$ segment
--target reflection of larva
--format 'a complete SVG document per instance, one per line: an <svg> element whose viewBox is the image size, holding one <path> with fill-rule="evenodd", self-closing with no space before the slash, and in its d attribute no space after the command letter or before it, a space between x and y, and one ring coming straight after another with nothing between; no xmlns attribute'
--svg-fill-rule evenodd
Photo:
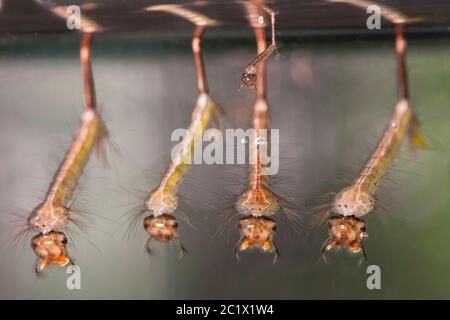
<svg viewBox="0 0 450 320"><path fill-rule="evenodd" d="M246 66L241 76L241 80L243 84L250 87L256 85L258 69L271 54L275 51L276 47L275 19L275 12L268 7L262 4L252 1L247 1L246 4L250 4L250 3L269 14L271 18L271 44L264 49L263 51L259 52L257 56L248 64ZM257 22L261 21L261 26L265 26L264 16L259 16ZM263 20L259 20L260 17ZM251 24L254 26L254 23Z"/></svg>
<svg viewBox="0 0 450 320"><path fill-rule="evenodd" d="M337 3L349 4L360 8L365 10L372 6L377 6L380 10L381 15L386 19L392 23L397 24L401 24L419 22L423 20L422 18L412 17L407 16L401 12L383 4L375 1L361 0L327 0L328 2Z"/></svg>
<svg viewBox="0 0 450 320"><path fill-rule="evenodd" d="M213 101L208 92L208 89L201 51L201 41L206 25L212 24L212 20L197 13L179 6L157 6L147 8L148 11L164 11L184 17L197 25L192 41L192 45L198 81L198 89L199 93L196 105L193 111L191 123L188 128L187 133L173 158L165 174L162 178L159 185L150 193L143 206L138 212L134 214L133 224L138 221L145 213L150 213L143 221L144 228L147 232L149 237L144 247L150 252L149 244L152 239L164 243L174 240L179 244L182 251L185 251L178 237L177 229L178 225L176 219L173 215L178 207L178 202L177 190L188 167L193 155L194 147L202 138L202 134L210 122L222 113L221 108Z"/></svg>
<svg viewBox="0 0 450 320"><path fill-rule="evenodd" d="M107 135L107 131L102 120L96 111L94 84L93 84L89 53L92 33L83 33L80 54L84 84L84 92L86 108L82 115L80 124L71 146L53 179L43 202L38 205L29 216L27 230L37 230L40 234L32 238L32 247L37 256L36 272L41 272L47 264L55 263L63 266L70 262L66 248L67 239L63 233L55 230L65 228L70 220L78 225L78 221L70 217L70 203L75 189L86 165L93 148L96 147L99 153L103 154L103 141Z"/></svg>
<svg viewBox="0 0 450 320"><path fill-rule="evenodd" d="M178 16L184 18L189 21L195 25L199 27L207 27L216 26L220 24L217 20L212 19L200 13L186 8L181 5L173 4L164 4L160 5L154 5L146 8L145 11L154 11L167 12Z"/></svg>
<svg viewBox="0 0 450 320"><path fill-rule="evenodd" d="M352 185L345 188L336 194L331 204L323 207L322 218L333 212L339 215L328 219L329 237L322 248L324 252L336 247L345 247L356 253L362 251L365 257L364 247L361 241L367 236L365 224L361 217L371 212L375 205L375 193L381 181L395 158L404 138L408 133L413 147L425 147L424 140L417 130L417 123L408 100L407 80L405 58L405 42L403 35L404 30L403 25L396 25L396 44L398 76L398 92L399 100L382 137L372 155Z"/></svg>

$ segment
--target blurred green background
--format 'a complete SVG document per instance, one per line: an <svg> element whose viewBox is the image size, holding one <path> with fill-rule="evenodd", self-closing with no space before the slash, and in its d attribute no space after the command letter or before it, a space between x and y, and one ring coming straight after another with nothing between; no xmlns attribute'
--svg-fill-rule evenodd
<svg viewBox="0 0 450 320"><path fill-rule="evenodd" d="M156 246L154 256L148 256L142 249L146 234L141 227L130 241L123 240L125 211L141 202L125 190L151 191L168 164L171 146L170 135L173 129L187 127L196 98L196 81L189 37L160 38L146 33L99 35L93 42L92 60L99 104L114 143L120 148L120 154L110 153L111 168L107 172L93 156L80 184L77 202L88 208L96 222L81 236L71 241L70 252L81 269L81 290L66 290L67 273L55 266L47 270L44 277L36 277L32 270L34 255L27 241L24 247L12 245L11 239L16 231L11 222L13 210L27 213L42 200L51 178L69 145L83 106L81 77L78 56L79 35L73 34L1 34L0 39L0 216L0 298L57 298L194 299L227 298L231 299L364 298L450 298L450 202L449 147L450 137L450 40L438 37L408 37L408 60L411 100L433 149L413 156L405 145L378 195L386 213L373 212L367 219L369 237L365 242L369 261L361 266L357 265L358 258L342 252L332 254L327 265L319 261L321 245L327 235L324 227L313 230L308 237L289 233L288 220L280 214L275 217L279 223L276 240L282 254L275 265L272 258L256 252L243 255L240 263L235 260L233 251L238 235L234 222L225 226L226 235L213 236L227 218L211 210L208 204L230 207L238 190L234 185L245 182L245 167L199 165L191 169L180 190L182 196L190 199L186 214L198 230L194 230L180 219L180 236L189 253L180 260L175 246ZM280 129L281 169L273 190L299 200L308 208L317 204L316 198L324 193L338 190L355 177L379 139L396 102L394 38L306 37L280 32L281 47L275 57L270 57L268 71L268 96L272 117L272 127ZM251 108L255 91L239 87L240 72L254 55L255 47L251 32L247 37L222 37L207 33L204 42L204 54L211 94L225 109L229 127L248 128L251 124ZM366 268L370 263L381 267L381 290L368 290Z"/></svg>

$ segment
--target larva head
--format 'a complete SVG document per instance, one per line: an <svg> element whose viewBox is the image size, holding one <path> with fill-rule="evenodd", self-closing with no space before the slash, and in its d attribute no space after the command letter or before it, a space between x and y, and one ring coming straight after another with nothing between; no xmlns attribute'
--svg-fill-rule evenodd
<svg viewBox="0 0 450 320"><path fill-rule="evenodd" d="M50 202L44 202L34 209L28 220L29 225L34 227L39 230L41 234L46 234L53 230L61 228L66 226L68 222L69 217L69 213L67 208L59 204Z"/></svg>
<svg viewBox="0 0 450 320"><path fill-rule="evenodd" d="M358 187L354 186L349 186L340 191L334 198L332 205L332 210L336 213L343 216L351 216L360 217L370 212L374 209L375 199L373 195L366 191Z"/></svg>
<svg viewBox="0 0 450 320"><path fill-rule="evenodd" d="M245 86L251 87L255 85L257 80L257 76L256 71L257 73L257 69L256 65L251 65L247 67L241 76L241 80Z"/></svg>
<svg viewBox="0 0 450 320"><path fill-rule="evenodd" d="M352 216L338 216L329 218L327 223L328 227L329 237L325 244L323 248L324 252L328 251L334 248L342 247L347 248L354 253L360 252L363 248L362 242L367 236L366 229L364 221L356 217Z"/></svg>
<svg viewBox="0 0 450 320"><path fill-rule="evenodd" d="M242 82L247 86L250 87L254 86L256 83L257 78L256 74L253 74L244 72L241 77Z"/></svg>
<svg viewBox="0 0 450 320"><path fill-rule="evenodd" d="M156 215L166 214L170 214L174 212L178 206L178 197L172 192L165 191L155 190L150 195L146 201L146 206L148 210L152 213Z"/></svg>
<svg viewBox="0 0 450 320"><path fill-rule="evenodd" d="M42 272L47 265L52 264L57 264L61 266L65 266L72 262L68 255L66 247L67 243L67 239L64 233L56 231L52 231L47 234L41 234L37 235L31 239L31 246L33 250L38 258L36 266L36 272L38 273Z"/></svg>
<svg viewBox="0 0 450 320"><path fill-rule="evenodd" d="M251 216L239 219L238 228L240 235L241 240L237 246L237 250L242 251L252 247L260 249L264 252L276 252L277 250L273 240L276 230L276 223L273 219L266 217L255 217Z"/></svg>
<svg viewBox="0 0 450 320"><path fill-rule="evenodd" d="M162 243L166 243L177 238L177 229L178 225L175 217L171 215L167 214L163 214L158 216L151 215L144 219L144 227L151 239L155 239L157 241Z"/></svg>
<svg viewBox="0 0 450 320"><path fill-rule="evenodd" d="M255 189L249 189L244 192L239 198L235 205L236 210L243 215L249 215L258 217L263 216L268 216L272 215L276 213L280 210L280 206L279 201L275 194L267 188L263 187Z"/></svg>

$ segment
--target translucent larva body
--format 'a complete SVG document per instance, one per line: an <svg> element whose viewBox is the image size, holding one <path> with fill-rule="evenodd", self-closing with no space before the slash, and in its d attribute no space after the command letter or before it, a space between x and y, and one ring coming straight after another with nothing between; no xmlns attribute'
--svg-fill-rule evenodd
<svg viewBox="0 0 450 320"><path fill-rule="evenodd" d="M66 225L69 219L69 212L68 208L69 202L72 198L74 190L85 167L96 142L103 137L101 136L104 131L102 121L94 110L88 109L82 115L80 125L72 144L58 170L54 177L44 201L34 209L29 218L29 223L43 234L45 234L53 230L62 228Z"/></svg>
<svg viewBox="0 0 450 320"><path fill-rule="evenodd" d="M159 212L170 213L164 206L167 204L162 199L170 199L169 207L176 209L178 201L176 195L177 188L189 167L192 158L194 147L198 141L202 139L202 134L209 124L212 118L220 112L220 107L212 100L208 94L204 93L199 95L196 106L193 111L192 116L192 120L187 130L188 135L184 137L182 143L173 158L168 168L159 185L151 194L146 204L149 210L157 215ZM162 207L158 208L158 202Z"/></svg>
<svg viewBox="0 0 450 320"><path fill-rule="evenodd" d="M259 187L254 189L249 189L242 193L235 205L237 211L242 215L249 215L257 217L274 215L276 213L280 210L280 205L277 197L272 191L265 187Z"/></svg>
<svg viewBox="0 0 450 320"><path fill-rule="evenodd" d="M345 188L336 195L333 201L332 208L335 213L345 216L351 216L362 217L373 210L375 203L374 195L381 180L386 173L390 165L395 158L407 132L409 127L412 115L412 111L407 100L401 100L397 105L393 114L377 147L355 181L351 186Z"/></svg>

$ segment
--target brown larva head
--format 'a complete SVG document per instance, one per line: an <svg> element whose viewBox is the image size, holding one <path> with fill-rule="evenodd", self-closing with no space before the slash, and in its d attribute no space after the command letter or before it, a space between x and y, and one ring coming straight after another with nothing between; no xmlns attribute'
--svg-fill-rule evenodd
<svg viewBox="0 0 450 320"><path fill-rule="evenodd" d="M343 216L351 216L360 217L370 212L374 209L375 199L373 195L366 191L356 186L349 186L340 191L334 198L332 205L332 210L336 213Z"/></svg>
<svg viewBox="0 0 450 320"><path fill-rule="evenodd" d="M253 64L251 64L245 68L245 70L241 76L241 80L245 86L251 87L255 85L257 80L257 66Z"/></svg>
<svg viewBox="0 0 450 320"><path fill-rule="evenodd" d="M175 217L171 215L167 214L163 214L158 216L151 215L144 219L144 227L151 239L155 239L157 241L162 243L166 243L177 238L177 229L178 225Z"/></svg>
<svg viewBox="0 0 450 320"><path fill-rule="evenodd" d="M41 234L46 234L53 230L62 228L66 226L68 222L69 218L69 212L67 208L57 203L53 202L44 202L34 209L28 220L29 225L34 227L39 230Z"/></svg>
<svg viewBox="0 0 450 320"><path fill-rule="evenodd" d="M71 259L69 258L66 246L67 244L67 239L64 233L56 231L52 231L44 235L45 234L41 234L34 236L31 240L31 246L33 250L38 258L36 266L36 272L42 272L47 265L52 264L57 264L61 266L65 266L70 263L71 263Z"/></svg>
<svg viewBox="0 0 450 320"><path fill-rule="evenodd" d="M354 253L358 253L362 250L364 254L364 248L362 242L367 236L365 222L357 217L351 216L336 216L328 219L327 227L328 226L329 237L323 248L324 252L328 251L334 248L343 247L348 249Z"/></svg>
<svg viewBox="0 0 450 320"><path fill-rule="evenodd" d="M241 76L241 80L245 86L246 85L247 87L251 87L255 85L257 80L257 76L256 73L250 73L244 72Z"/></svg>
<svg viewBox="0 0 450 320"><path fill-rule="evenodd" d="M278 252L273 240L276 230L276 223L273 219L266 217L256 217L250 216L239 219L238 228L240 235L241 240L236 247L237 251L244 251L249 248L257 248L265 252Z"/></svg>

